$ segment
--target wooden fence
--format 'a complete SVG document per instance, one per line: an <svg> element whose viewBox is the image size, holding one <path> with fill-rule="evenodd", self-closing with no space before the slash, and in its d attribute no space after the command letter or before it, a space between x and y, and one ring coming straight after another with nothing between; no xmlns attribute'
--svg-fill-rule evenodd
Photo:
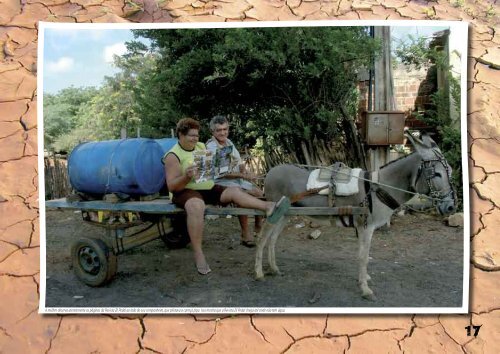
<svg viewBox="0 0 500 354"><path fill-rule="evenodd" d="M45 196L46 200L47 200L65 197L71 193L71 188L67 171L67 159L58 155L52 155L54 156L45 157L44 160L45 184Z"/></svg>
<svg viewBox="0 0 500 354"><path fill-rule="evenodd" d="M339 146L340 143L332 143L328 144L315 140L311 142L303 142L299 148L305 157L305 161L300 161L295 152L285 152L275 149L265 151L264 156L252 156L246 148L242 157L246 165L246 170L259 177L255 182L262 189L264 177L271 168L280 164L304 164L312 166L327 166L339 161L349 163L348 159L345 153L345 149Z"/></svg>

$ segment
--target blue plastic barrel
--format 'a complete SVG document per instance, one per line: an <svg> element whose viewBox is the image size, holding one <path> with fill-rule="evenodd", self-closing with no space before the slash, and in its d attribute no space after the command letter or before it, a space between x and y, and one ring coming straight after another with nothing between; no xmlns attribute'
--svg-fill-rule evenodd
<svg viewBox="0 0 500 354"><path fill-rule="evenodd" d="M155 139L156 142L162 147L163 151L164 154L168 152L178 141L176 138L164 138L162 139Z"/></svg>
<svg viewBox="0 0 500 354"><path fill-rule="evenodd" d="M155 141L161 146L163 151L163 155L165 155L178 141L178 139L174 138L165 138L161 139L156 139ZM165 184L160 191L161 196L162 195L169 195L168 189L166 183Z"/></svg>
<svg viewBox="0 0 500 354"><path fill-rule="evenodd" d="M154 139L135 138L127 139L83 143L74 148L68 160L68 171L70 182L74 189L81 192L95 194L122 193L133 195L145 195L157 193L162 187L165 180L164 167L161 161L163 149Z"/></svg>

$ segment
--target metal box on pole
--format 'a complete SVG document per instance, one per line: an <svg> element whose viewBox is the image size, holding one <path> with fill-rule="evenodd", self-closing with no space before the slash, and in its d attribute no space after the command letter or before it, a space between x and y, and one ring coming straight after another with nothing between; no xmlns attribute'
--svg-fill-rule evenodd
<svg viewBox="0 0 500 354"><path fill-rule="evenodd" d="M374 145L378 146L382 145L401 144L404 142L405 113L401 111L368 111L363 113L362 124L362 132L367 145Z"/></svg>

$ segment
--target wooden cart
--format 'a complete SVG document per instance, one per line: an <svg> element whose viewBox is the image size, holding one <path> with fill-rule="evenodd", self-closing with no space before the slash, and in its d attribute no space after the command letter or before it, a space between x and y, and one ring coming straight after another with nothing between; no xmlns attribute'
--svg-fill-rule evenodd
<svg viewBox="0 0 500 354"><path fill-rule="evenodd" d="M104 237L96 238L89 236L74 241L71 247L71 257L74 271L77 277L84 283L90 286L100 286L112 280L117 270L117 256L128 250L156 239L161 238L169 248L183 248L189 243L185 214L184 210L171 203L168 198L161 198L149 201L130 201L114 203L100 200L88 201L68 201L63 198L44 202L47 208L55 208L81 210L83 221L107 229ZM359 215L368 213L365 207L327 207L321 208L293 207L288 210L287 215ZM221 207L207 206L205 215L235 216L242 215L265 215L262 211L247 208Z"/></svg>

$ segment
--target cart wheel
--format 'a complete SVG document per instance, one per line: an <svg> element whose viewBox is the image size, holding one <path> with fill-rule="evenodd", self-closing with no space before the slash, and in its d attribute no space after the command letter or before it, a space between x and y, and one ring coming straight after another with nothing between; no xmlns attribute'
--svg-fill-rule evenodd
<svg viewBox="0 0 500 354"><path fill-rule="evenodd" d="M89 238L82 238L73 244L71 250L73 269L76 276L87 285L96 287L104 284L110 281L116 273L117 269L117 257L112 253L107 245L101 240Z"/></svg>
<svg viewBox="0 0 500 354"><path fill-rule="evenodd" d="M173 228L173 232L162 234L160 236L162 240L166 245L170 249L178 249L186 247L190 242L189 234L188 234L186 217L184 214L180 216L176 216L171 218L171 223Z"/></svg>

